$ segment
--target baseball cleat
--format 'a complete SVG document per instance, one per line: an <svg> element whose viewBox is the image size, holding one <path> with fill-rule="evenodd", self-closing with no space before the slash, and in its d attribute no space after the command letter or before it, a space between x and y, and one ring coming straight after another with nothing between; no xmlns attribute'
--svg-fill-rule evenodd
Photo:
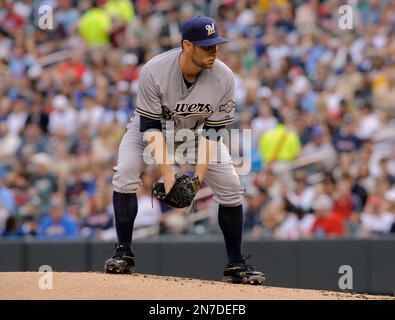
<svg viewBox="0 0 395 320"><path fill-rule="evenodd" d="M133 253L127 248L121 244L115 244L116 251L114 255L110 258L105 261L104 267L105 273L114 274L130 274L134 273L135 269L135 258Z"/></svg>
<svg viewBox="0 0 395 320"><path fill-rule="evenodd" d="M247 263L248 258L243 257L241 262L237 263L230 263L226 265L223 276L223 281L228 283L243 284L258 285L262 285L266 279L263 273L255 270L253 266Z"/></svg>

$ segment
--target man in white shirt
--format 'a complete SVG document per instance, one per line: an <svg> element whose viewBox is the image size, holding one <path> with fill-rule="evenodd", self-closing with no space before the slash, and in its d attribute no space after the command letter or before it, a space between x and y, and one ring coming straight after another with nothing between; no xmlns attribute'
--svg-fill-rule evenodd
<svg viewBox="0 0 395 320"><path fill-rule="evenodd" d="M49 132L52 134L59 134L69 136L76 131L77 119L77 115L76 111L72 108L68 99L63 95L58 95L53 98L52 104L54 111L50 114L49 121Z"/></svg>
<svg viewBox="0 0 395 320"><path fill-rule="evenodd" d="M258 143L260 135L271 129L275 127L278 121L273 115L270 105L270 99L272 95L271 89L267 87L260 87L257 91L257 98L259 101L258 117L254 118L251 123L252 137L252 145L256 146Z"/></svg>

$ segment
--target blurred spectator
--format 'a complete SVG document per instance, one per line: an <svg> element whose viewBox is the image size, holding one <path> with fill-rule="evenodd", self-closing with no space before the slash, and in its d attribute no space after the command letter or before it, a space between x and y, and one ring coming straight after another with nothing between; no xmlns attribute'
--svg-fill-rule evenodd
<svg viewBox="0 0 395 320"><path fill-rule="evenodd" d="M245 195L247 203L245 207L244 222L244 230L248 232L254 228L258 224L260 224L264 204L267 199L267 194L266 196L265 190L259 189L254 186L250 186L246 191Z"/></svg>
<svg viewBox="0 0 395 320"><path fill-rule="evenodd" d="M62 135L69 136L75 132L77 127L77 114L70 104L68 98L63 95L58 95L53 98L52 103L54 110L50 115L49 120L49 130L51 134L58 134Z"/></svg>
<svg viewBox="0 0 395 320"><path fill-rule="evenodd" d="M277 119L273 115L271 107L269 103L272 93L269 87L260 87L257 92L257 97L259 101L258 106L258 116L253 119L251 123L252 137L252 143L254 146L257 145L261 135L274 128L277 123Z"/></svg>
<svg viewBox="0 0 395 320"><path fill-rule="evenodd" d="M90 172L85 164L80 165L73 168L70 174L66 179L65 186L65 192L66 202L71 205L71 204L88 203L90 198L94 195L95 187L96 182L92 172Z"/></svg>
<svg viewBox="0 0 395 320"><path fill-rule="evenodd" d="M34 61L33 57L29 54L23 46L17 46L19 47L14 47L11 57L9 61L9 67L11 75L17 77L22 77L23 74L27 71L29 67L33 65Z"/></svg>
<svg viewBox="0 0 395 320"><path fill-rule="evenodd" d="M286 209L282 201L271 201L264 209L263 214L261 217L262 221L262 225L264 229L261 231L262 235L273 237L277 229L283 222L287 215ZM253 238L257 236L256 230L252 230Z"/></svg>
<svg viewBox="0 0 395 320"><path fill-rule="evenodd" d="M354 212L361 212L362 208L362 204L360 200L352 194L352 187L350 179L341 179L337 181L334 196L333 194L334 203L333 210L338 214L345 220L349 220Z"/></svg>
<svg viewBox="0 0 395 320"><path fill-rule="evenodd" d="M25 124L25 126L29 125L30 123L34 123L39 125L41 130L43 134L47 134L48 132L49 117L47 112L45 112L39 103L40 102L34 102L29 109Z"/></svg>
<svg viewBox="0 0 395 320"><path fill-rule="evenodd" d="M371 139L376 132L378 132L381 127L382 123L381 125L379 117L376 113L374 113L371 105L369 104L365 104L360 108L359 115L359 126L357 130L357 135L359 139L363 140L367 139Z"/></svg>
<svg viewBox="0 0 395 320"><path fill-rule="evenodd" d="M2 232L2 236L4 237L11 238L15 238L20 237L24 234L20 231L19 227L18 218L15 216L9 216L6 221L4 231Z"/></svg>
<svg viewBox="0 0 395 320"><path fill-rule="evenodd" d="M269 200L276 199L280 194L282 186L281 187L282 183L281 183L272 169L267 167L262 169L257 176L254 182L255 185L262 190L268 194Z"/></svg>
<svg viewBox="0 0 395 320"><path fill-rule="evenodd" d="M118 104L116 100L109 105L104 111L101 116L100 123L104 125L107 125L111 123L115 123L118 128L125 128L128 121L129 114L129 110L128 109L124 109L123 110L122 105Z"/></svg>
<svg viewBox="0 0 395 320"><path fill-rule="evenodd" d="M1 144L0 153L0 161L4 160L13 156L14 156L17 150L21 143L21 139L19 135L11 132L10 133L9 128L7 122L0 122L0 146Z"/></svg>
<svg viewBox="0 0 395 320"><path fill-rule="evenodd" d="M2 14L2 19L0 25L1 29L9 36L13 36L25 26L25 22L24 17L19 14L15 12L14 1L12 0L4 0L3 2L4 8Z"/></svg>
<svg viewBox="0 0 395 320"><path fill-rule="evenodd" d="M57 11L55 15L55 19L57 22L59 27L59 31L65 38L68 34L72 34L75 30L76 24L81 14L79 10L73 6L72 0L59 0L58 3Z"/></svg>
<svg viewBox="0 0 395 320"><path fill-rule="evenodd" d="M163 24L159 33L159 43L161 47L161 51L164 52L179 46L181 41L181 24L179 19L179 15L180 7L175 6L170 8L167 13Z"/></svg>
<svg viewBox="0 0 395 320"><path fill-rule="evenodd" d="M334 146L339 153L344 152L350 152L357 151L361 148L362 144L360 139L355 135L356 125L355 120L350 114L346 114L343 118L343 122L344 126L339 130L335 137L334 142Z"/></svg>
<svg viewBox="0 0 395 320"><path fill-rule="evenodd" d="M51 158L47 154L43 153L38 153L33 156L31 160L30 172L31 178L31 196L36 195L40 202L40 207L44 212L48 210L48 206L49 206L52 195L54 193L58 190L58 177L52 172L51 167Z"/></svg>
<svg viewBox="0 0 395 320"><path fill-rule="evenodd" d="M129 38L130 45L130 49L137 54L138 58L139 64L147 62L147 54L149 54L155 42L156 46L155 31L153 27L151 19L149 14L143 14L140 16L136 17L132 24L130 24L128 29L126 32L126 38Z"/></svg>
<svg viewBox="0 0 395 320"><path fill-rule="evenodd" d="M16 212L16 205L12 192L5 184L4 178L0 176L0 206L4 208L8 211L8 214L15 214Z"/></svg>
<svg viewBox="0 0 395 320"><path fill-rule="evenodd" d="M133 3L127 0L107 0L104 6L105 11L108 13L111 18L120 20L121 21L125 23L130 23L133 19L135 17L134 6L133 8Z"/></svg>
<svg viewBox="0 0 395 320"><path fill-rule="evenodd" d="M316 172L325 171L329 172L335 167L336 161L336 152L329 139L328 133L321 127L318 126L313 128L310 134L311 140L306 145L302 147L301 156L317 156L317 161L312 164L312 166Z"/></svg>
<svg viewBox="0 0 395 320"><path fill-rule="evenodd" d="M313 201L316 195L315 188L308 185L307 180L307 176L305 172L300 170L295 172L294 176L295 186L292 190L288 191L286 195L287 200L295 207L300 209L305 212L309 212L311 209Z"/></svg>
<svg viewBox="0 0 395 320"><path fill-rule="evenodd" d="M104 6L104 9L107 13L111 19L111 23L110 40L113 46L117 47L123 45L125 38L125 34L127 26L132 22L135 17L134 7L132 1L124 0L107 0Z"/></svg>
<svg viewBox="0 0 395 320"><path fill-rule="evenodd" d="M79 123L79 127L88 127L90 130L90 132L96 133L97 128L99 125L104 112L104 108L99 104L95 101L94 97L86 96L83 100L84 107L78 111L78 116L77 116Z"/></svg>
<svg viewBox="0 0 395 320"><path fill-rule="evenodd" d="M50 239L63 239L75 237L79 235L78 225L73 219L68 216L67 212L65 212L64 202L61 195L57 195L52 198L49 208L49 213L43 217L40 223L39 236L44 237Z"/></svg>
<svg viewBox="0 0 395 320"><path fill-rule="evenodd" d="M299 138L296 133L287 128L282 119L281 119L275 128L271 129L261 136L259 144L260 153L266 164L269 165L276 161L291 161L295 159L299 154L300 150L300 142Z"/></svg>
<svg viewBox="0 0 395 320"><path fill-rule="evenodd" d="M82 51L75 49L70 54L70 60L64 61L66 62L61 63L57 69L57 73L59 76L59 81L61 81L63 86L71 83L75 81L79 81L83 80L83 76L86 70L86 66L82 55ZM66 102L61 100L64 95L59 95L54 98L53 105L54 109L58 109L60 105L67 104L68 106L70 105L69 101Z"/></svg>
<svg viewBox="0 0 395 320"><path fill-rule="evenodd" d="M392 225L395 221L395 217L393 213L387 211L385 207L385 203L382 198L373 196L368 199L364 210L361 215L361 222L363 231L368 235L376 234L377 235L384 234L388 234L391 230Z"/></svg>
<svg viewBox="0 0 395 320"><path fill-rule="evenodd" d="M90 9L82 15L79 21L79 32L85 42L89 45L95 46L104 45L108 44L110 40L111 26L111 19L109 15L103 8L100 4L99 6L100 1L94 0L92 6Z"/></svg>
<svg viewBox="0 0 395 320"><path fill-rule="evenodd" d="M103 125L98 132L98 134L92 141L91 148L92 146L91 152L92 160L97 163L101 163L105 164L107 163L111 163L114 156L113 150L117 147L119 141L117 133L113 131L110 125Z"/></svg>
<svg viewBox="0 0 395 320"><path fill-rule="evenodd" d="M27 215L22 218L22 219L19 231L24 237L36 237L38 234L39 226L33 215Z"/></svg>
<svg viewBox="0 0 395 320"><path fill-rule="evenodd" d="M316 0L308 0L297 8L296 13L295 22L299 31L302 33L306 33L311 32L316 28L318 8L318 1Z"/></svg>
<svg viewBox="0 0 395 320"><path fill-rule="evenodd" d="M91 152L92 147L91 144L92 140L92 136L89 127L83 127L78 131L76 139L71 141L71 145L70 150L73 155L81 157L86 156L88 156Z"/></svg>
<svg viewBox="0 0 395 320"><path fill-rule="evenodd" d="M10 56L10 53L12 45L12 40L4 35L3 33L0 33L0 60L4 60Z"/></svg>
<svg viewBox="0 0 395 320"><path fill-rule="evenodd" d="M333 205L332 200L329 196L323 195L316 198L313 203L313 208L316 219L311 229L312 234L317 237L336 236L340 236L344 235L344 223L342 217L333 211Z"/></svg>
<svg viewBox="0 0 395 320"><path fill-rule="evenodd" d="M304 210L292 210L275 230L274 237L278 239L290 240L294 240L307 238L311 238L311 231L316 220L315 214L305 212Z"/></svg>
<svg viewBox="0 0 395 320"><path fill-rule="evenodd" d="M8 127L11 133L14 134L18 135L22 130L25 126L25 124L27 117L26 109L25 104L23 100L16 100L14 103L12 110L13 110L9 115L7 119L8 125Z"/></svg>
<svg viewBox="0 0 395 320"><path fill-rule="evenodd" d="M113 227L113 218L111 213L107 211L109 202L105 194L97 193L93 198L91 202L91 206L90 211L87 217L85 217L82 226L81 234L87 237L100 237L100 233L103 231Z"/></svg>

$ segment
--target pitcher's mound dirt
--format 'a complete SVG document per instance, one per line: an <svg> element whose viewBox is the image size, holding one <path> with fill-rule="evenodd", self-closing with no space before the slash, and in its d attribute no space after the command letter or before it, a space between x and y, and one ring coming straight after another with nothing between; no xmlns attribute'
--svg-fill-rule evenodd
<svg viewBox="0 0 395 320"><path fill-rule="evenodd" d="M115 299L146 300L170 300L174 299L181 300L246 300L301 299L393 299L389 296L379 296L348 293L341 293L319 290L308 290L281 288L275 287L228 284L217 281L210 281L186 278L140 274L130 275L108 275L101 273L90 272L86 273L66 273L59 272L53 273L52 289L40 289L38 284L51 285L42 278L43 274L35 272L5 272L0 274L0 300L15 299L37 300L46 299L89 299L99 299L106 300Z"/></svg>

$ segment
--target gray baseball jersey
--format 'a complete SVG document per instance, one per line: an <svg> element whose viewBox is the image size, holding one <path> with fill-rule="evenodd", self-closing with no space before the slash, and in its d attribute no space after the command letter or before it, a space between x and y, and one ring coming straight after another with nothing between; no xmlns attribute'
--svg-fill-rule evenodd
<svg viewBox="0 0 395 320"><path fill-rule="evenodd" d="M234 80L232 71L221 61L216 60L212 69L204 69L189 89L185 85L179 65L179 56L182 49L173 49L158 56L149 61L142 69L140 74L136 108L137 114L133 116L127 126L127 130L120 144L116 171L113 178L113 189L120 193L134 193L141 185L140 175L148 167L144 157L147 147L147 143L144 139L144 133L140 131L140 115L155 120L162 120L162 128L166 129L166 120L174 120L174 131L185 128L194 130L196 132L205 124L212 127L230 124L233 120L235 106L234 93ZM210 163L205 181L214 193L214 199L222 205L235 206L242 203L244 189L235 170L228 149L221 140L218 144L218 150L221 155L221 163Z"/></svg>
<svg viewBox="0 0 395 320"><path fill-rule="evenodd" d="M141 70L137 97L136 110L139 114L154 120L162 120L162 127L166 130L166 120L173 120L175 132L184 128L195 130L202 128L205 122L207 126L223 126L233 122L235 106L234 89L234 77L232 72L224 63L217 59L212 69L203 69L190 88L186 87L178 60L182 50L178 48L159 55L149 61Z"/></svg>

